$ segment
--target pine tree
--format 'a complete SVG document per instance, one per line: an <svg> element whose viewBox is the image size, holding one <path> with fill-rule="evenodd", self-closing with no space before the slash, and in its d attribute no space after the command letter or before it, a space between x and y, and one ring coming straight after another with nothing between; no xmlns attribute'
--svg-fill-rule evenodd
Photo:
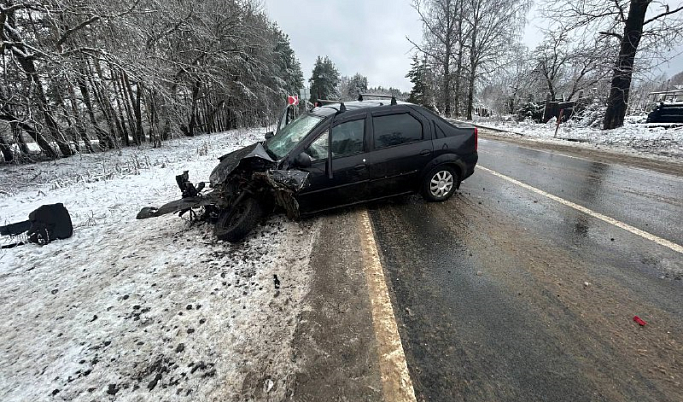
<svg viewBox="0 0 683 402"><path fill-rule="evenodd" d="M426 81L425 72L426 68L425 63L421 63L417 55L414 55L410 70L406 76L411 82L413 84L408 101L409 102L421 105L426 105L426 91L427 89L425 81Z"/></svg>
<svg viewBox="0 0 683 402"><path fill-rule="evenodd" d="M276 38L276 42L274 50L275 58L275 63L277 67L276 76L282 78L285 84L283 90L285 90L287 95L293 95L298 94L303 85L303 74L300 65L290 44L289 37L275 25L274 30Z"/></svg>
<svg viewBox="0 0 683 402"><path fill-rule="evenodd" d="M311 83L310 91L312 99L334 99L339 98L337 87L339 80L339 74L331 60L326 56L323 58L318 56L309 82Z"/></svg>

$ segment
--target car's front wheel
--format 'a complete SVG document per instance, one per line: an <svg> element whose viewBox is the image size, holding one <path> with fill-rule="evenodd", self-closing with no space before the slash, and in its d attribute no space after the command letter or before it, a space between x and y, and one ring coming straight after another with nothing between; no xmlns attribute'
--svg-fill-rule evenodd
<svg viewBox="0 0 683 402"><path fill-rule="evenodd" d="M441 165L433 169L425 176L422 187L422 195L429 201L443 201L448 199L454 194L459 182L459 177L456 171L451 167L447 165Z"/></svg>
<svg viewBox="0 0 683 402"><path fill-rule="evenodd" d="M264 217L265 211L261 203L256 199L248 196L230 210L225 210L221 212L215 225L215 231L216 237L220 240L226 240L230 242L237 242L243 239L252 229L256 227L260 220Z"/></svg>

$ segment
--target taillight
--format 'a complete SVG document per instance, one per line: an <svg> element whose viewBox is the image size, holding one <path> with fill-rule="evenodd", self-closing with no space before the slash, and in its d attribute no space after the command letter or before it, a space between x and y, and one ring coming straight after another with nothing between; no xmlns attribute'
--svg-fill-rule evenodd
<svg viewBox="0 0 683 402"><path fill-rule="evenodd" d="M478 128L476 127L474 128L475 146L475 152L478 151Z"/></svg>

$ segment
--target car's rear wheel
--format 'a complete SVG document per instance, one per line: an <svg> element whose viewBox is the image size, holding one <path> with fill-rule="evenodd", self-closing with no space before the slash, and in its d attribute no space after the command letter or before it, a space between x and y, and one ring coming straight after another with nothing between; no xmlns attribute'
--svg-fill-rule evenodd
<svg viewBox="0 0 683 402"><path fill-rule="evenodd" d="M454 194L459 182L459 177L456 171L450 166L446 165L442 165L436 167L427 174L423 182L422 193L425 199L429 201L443 201L448 199Z"/></svg>
<svg viewBox="0 0 683 402"><path fill-rule="evenodd" d="M226 240L230 242L237 242L245 238L258 224L263 217L265 212L263 207L259 201L252 197L247 197L238 204L229 210L225 210L220 213L215 225L215 231L216 237L220 240Z"/></svg>

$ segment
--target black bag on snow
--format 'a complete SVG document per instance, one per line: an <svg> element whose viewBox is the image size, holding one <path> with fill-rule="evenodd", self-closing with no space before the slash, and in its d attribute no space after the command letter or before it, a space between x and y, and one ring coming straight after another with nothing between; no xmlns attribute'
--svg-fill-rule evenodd
<svg viewBox="0 0 683 402"><path fill-rule="evenodd" d="M41 245L45 245L56 239L64 239L72 236L73 232L72 222L69 213L61 202L56 204L44 205L29 213L29 220L0 227L0 234L14 236L26 233L30 242Z"/></svg>
<svg viewBox="0 0 683 402"><path fill-rule="evenodd" d="M29 241L40 245L44 245L55 239L63 239L71 237L73 233L73 228L71 219L69 213L62 203L56 203L58 204L44 205L38 208L29 214L29 220L31 223L31 227L27 233L29 237Z"/></svg>

